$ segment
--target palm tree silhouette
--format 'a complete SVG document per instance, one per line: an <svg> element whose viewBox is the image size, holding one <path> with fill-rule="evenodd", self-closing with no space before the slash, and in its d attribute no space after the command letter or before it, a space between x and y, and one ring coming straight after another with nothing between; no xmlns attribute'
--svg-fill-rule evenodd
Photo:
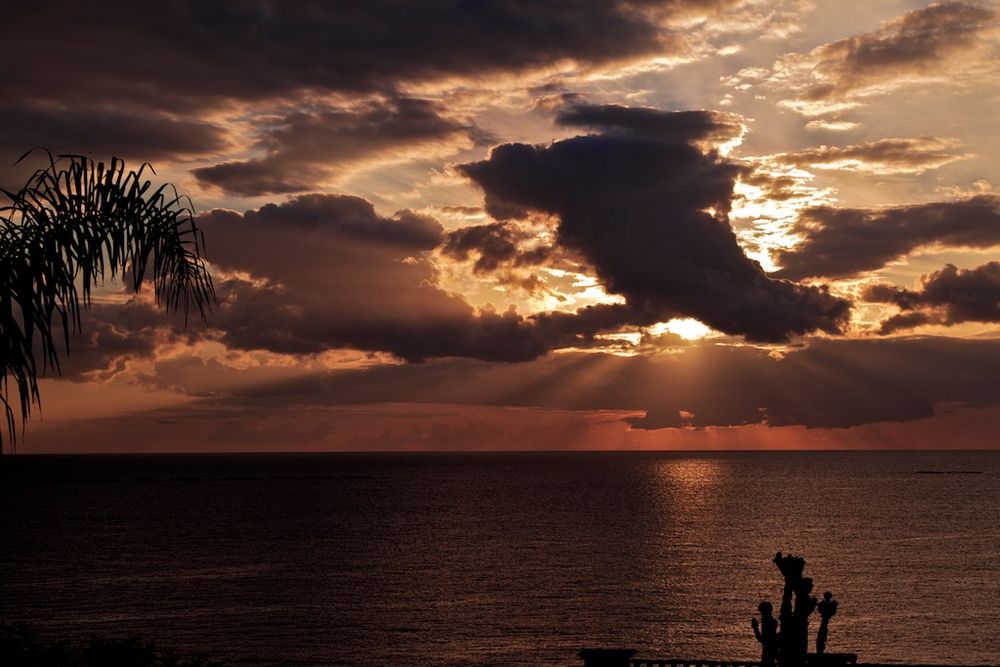
<svg viewBox="0 0 1000 667"><path fill-rule="evenodd" d="M12 452L16 441L16 404L23 427L34 405L40 405L38 374L50 367L59 372L59 347L64 346L68 354L70 336L81 329L81 309L90 306L92 287L103 283L106 276L119 277L137 292L146 280L153 283L155 301L169 311L183 310L186 326L190 311L196 308L202 318L215 300L214 285L202 259L203 239L195 224L191 199L179 195L173 185L154 187L144 174L153 169L147 164L127 172L124 161L115 157L107 164L77 155L47 156L49 166L36 170L19 192L0 190L11 201L0 209L0 401L4 409ZM0 430L0 456L3 452L3 438Z"/></svg>

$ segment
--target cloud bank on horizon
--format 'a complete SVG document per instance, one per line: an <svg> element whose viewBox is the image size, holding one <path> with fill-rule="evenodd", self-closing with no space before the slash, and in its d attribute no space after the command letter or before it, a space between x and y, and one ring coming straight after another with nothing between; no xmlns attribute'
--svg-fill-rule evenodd
<svg viewBox="0 0 1000 667"><path fill-rule="evenodd" d="M935 419L951 409L993 410L1000 401L990 377L1000 356L1000 195L995 188L1000 138L993 108L1000 97L1000 9L996 2L849 1L838 9L799 0L613 0L585 3L460 2L327 4L180 0L126 12L112 2L20 4L10 14L12 66L0 82L0 180L13 188L33 163L11 164L31 147L152 161L158 173L195 199L221 301L205 327L185 329L154 311L145 294L132 297L110 285L88 315L58 385L73 401L98 384L107 396L137 389L145 398L126 409L155 411L178 402L219 415L237 405L252 415L285 403L289 425L315 406L394 404L619 412L618 428L659 432L666 447L677 430L800 426L821 429ZM59 423L61 397L45 409Z"/></svg>

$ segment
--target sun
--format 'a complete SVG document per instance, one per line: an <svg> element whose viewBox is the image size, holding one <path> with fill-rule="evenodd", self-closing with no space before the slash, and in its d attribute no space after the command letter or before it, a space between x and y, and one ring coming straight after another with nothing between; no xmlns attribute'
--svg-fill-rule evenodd
<svg viewBox="0 0 1000 667"><path fill-rule="evenodd" d="M703 338L713 333L713 330L696 319L690 318L675 318L665 322L660 322L653 325L648 329L649 333L658 336L668 332L676 335L686 340L695 340Z"/></svg>

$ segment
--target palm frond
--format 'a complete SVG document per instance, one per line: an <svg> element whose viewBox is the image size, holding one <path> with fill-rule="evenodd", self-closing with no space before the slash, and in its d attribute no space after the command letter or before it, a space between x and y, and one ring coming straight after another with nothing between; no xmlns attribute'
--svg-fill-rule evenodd
<svg viewBox="0 0 1000 667"><path fill-rule="evenodd" d="M196 309L202 319L215 301L214 285L202 259L204 240L194 221L193 204L168 184L154 188L146 173L155 173L147 163L127 172L123 159L113 158L106 164L80 155L48 156L48 166L37 170L19 191L0 190L11 202L0 209L0 396L12 446L15 442L17 414L24 425L33 406L41 405L37 382L39 367L58 371L60 347L68 351L71 333L81 330L81 310L90 306L93 288L108 279L119 278L137 292L147 280L152 282L156 302L170 311L183 311L186 325L190 312ZM0 455L4 447L0 434Z"/></svg>

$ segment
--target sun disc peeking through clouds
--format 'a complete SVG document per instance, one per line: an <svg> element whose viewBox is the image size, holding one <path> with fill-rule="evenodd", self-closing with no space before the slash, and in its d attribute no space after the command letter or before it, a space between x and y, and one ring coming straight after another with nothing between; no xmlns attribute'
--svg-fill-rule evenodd
<svg viewBox="0 0 1000 667"><path fill-rule="evenodd" d="M707 337L715 333L713 330L694 318L675 318L666 322L662 322L655 324L648 329L649 333L658 336L668 333L672 333L686 340L696 340Z"/></svg>

